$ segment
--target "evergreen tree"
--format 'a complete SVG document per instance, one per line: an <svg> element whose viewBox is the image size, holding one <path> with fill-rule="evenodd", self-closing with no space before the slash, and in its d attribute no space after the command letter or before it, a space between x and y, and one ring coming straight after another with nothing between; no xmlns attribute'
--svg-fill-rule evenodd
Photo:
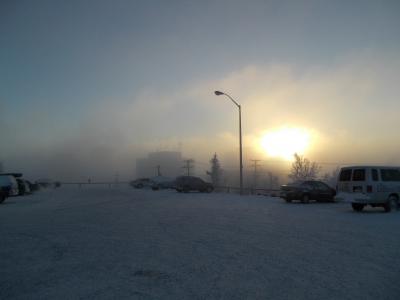
<svg viewBox="0 0 400 300"><path fill-rule="evenodd" d="M222 172L218 158L216 152L210 161L211 166L211 170L206 173L211 177L211 181L214 186L214 187L218 187L220 184L221 171Z"/></svg>

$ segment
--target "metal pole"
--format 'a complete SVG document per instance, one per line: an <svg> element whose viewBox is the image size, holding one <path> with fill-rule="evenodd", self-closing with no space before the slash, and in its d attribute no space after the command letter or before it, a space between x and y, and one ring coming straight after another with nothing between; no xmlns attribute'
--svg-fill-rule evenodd
<svg viewBox="0 0 400 300"><path fill-rule="evenodd" d="M241 119L241 107L242 106L238 105L239 111L239 135L240 153L240 193L242 196L243 192L243 168L242 151L242 136Z"/></svg>
<svg viewBox="0 0 400 300"><path fill-rule="evenodd" d="M243 192L243 168L242 149L242 137L241 118L241 105L234 100L231 96L223 92L219 91L215 91L214 93L218 96L223 95L227 96L238 108L239 110L239 136L240 156L240 193L242 196Z"/></svg>

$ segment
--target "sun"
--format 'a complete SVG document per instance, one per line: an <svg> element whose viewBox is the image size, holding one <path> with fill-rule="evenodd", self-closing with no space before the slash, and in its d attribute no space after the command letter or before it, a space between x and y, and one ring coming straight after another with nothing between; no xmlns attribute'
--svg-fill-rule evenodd
<svg viewBox="0 0 400 300"><path fill-rule="evenodd" d="M304 154L305 150L309 147L310 143L310 134L307 130L299 128L289 128L285 127L280 129L268 132L262 136L260 144L262 148L268 156L281 158L287 160L292 160L295 153L300 154Z"/></svg>

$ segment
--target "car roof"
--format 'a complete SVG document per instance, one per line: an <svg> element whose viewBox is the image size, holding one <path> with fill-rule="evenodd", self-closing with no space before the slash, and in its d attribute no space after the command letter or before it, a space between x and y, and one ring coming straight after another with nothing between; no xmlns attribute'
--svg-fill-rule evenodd
<svg viewBox="0 0 400 300"><path fill-rule="evenodd" d="M21 173L0 173L0 175L5 176L12 176L17 177L21 177L24 175Z"/></svg>
<svg viewBox="0 0 400 300"><path fill-rule="evenodd" d="M355 165L351 166L347 166L341 167L341 170L350 169L360 169L364 168L381 169L400 169L400 166L392 166L374 165Z"/></svg>

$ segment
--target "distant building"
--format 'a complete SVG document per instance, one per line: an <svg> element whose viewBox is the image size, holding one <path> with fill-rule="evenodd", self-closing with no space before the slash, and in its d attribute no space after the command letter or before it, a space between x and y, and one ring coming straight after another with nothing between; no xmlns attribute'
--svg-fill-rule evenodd
<svg viewBox="0 0 400 300"><path fill-rule="evenodd" d="M140 158L136 160L136 177L151 177L159 175L172 178L181 175L182 171L182 157L181 152L171 151L161 151L149 153L147 158Z"/></svg>

